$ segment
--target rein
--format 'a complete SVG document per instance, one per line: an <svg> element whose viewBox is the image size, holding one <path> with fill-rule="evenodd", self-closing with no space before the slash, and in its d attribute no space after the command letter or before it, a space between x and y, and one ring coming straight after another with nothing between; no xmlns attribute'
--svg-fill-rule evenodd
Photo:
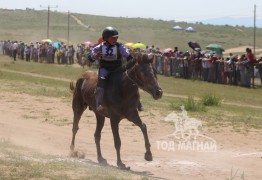
<svg viewBox="0 0 262 180"><path fill-rule="evenodd" d="M145 91L148 92L148 91L144 89L144 87L143 83L137 76L135 69L136 68L134 67L138 65L134 65L131 69L125 71L125 73L128 79L135 85ZM134 74L135 72L135 78L131 78L129 74L133 71L135 71ZM136 82L138 81L142 82L140 83L142 85L139 85L139 83Z"/></svg>
<svg viewBox="0 0 262 180"><path fill-rule="evenodd" d="M129 73L130 73L134 70L136 70L135 69L136 63L129 71L128 73L128 70L125 71L125 73L129 80L135 85L139 87L140 87L136 81L129 76ZM138 80L136 73L135 71L135 76L136 80Z"/></svg>

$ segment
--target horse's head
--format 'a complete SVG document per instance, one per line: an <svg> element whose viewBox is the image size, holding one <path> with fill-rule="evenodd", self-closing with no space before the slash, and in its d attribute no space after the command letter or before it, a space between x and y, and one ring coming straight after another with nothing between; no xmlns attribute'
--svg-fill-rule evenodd
<svg viewBox="0 0 262 180"><path fill-rule="evenodd" d="M133 77L132 78L135 82L139 88L140 88L152 95L154 99L158 99L162 97L163 92L159 85L157 81L157 74L155 69L152 64L154 56L153 54L149 54L139 53L135 55L136 63L134 67L133 68L134 73L132 73Z"/></svg>

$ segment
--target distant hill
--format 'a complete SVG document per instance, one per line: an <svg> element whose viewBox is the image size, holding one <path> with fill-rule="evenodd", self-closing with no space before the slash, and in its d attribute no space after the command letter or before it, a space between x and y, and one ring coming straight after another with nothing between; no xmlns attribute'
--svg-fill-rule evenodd
<svg viewBox="0 0 262 180"><path fill-rule="evenodd" d="M201 22L205 24L222 25L240 26L249 27L254 27L254 18L236 18L228 17L224 17L222 18L218 18L208 19L201 21ZM262 28L262 19L256 19L256 27L258 27Z"/></svg>
<svg viewBox="0 0 262 180"><path fill-rule="evenodd" d="M70 33L69 44L74 44L83 43L86 41L91 41L95 43L101 36L102 30L107 26L113 26L117 28L120 34L119 41L124 43L127 42L141 42L149 46L153 45L162 49L178 47L182 51L193 50L186 44L190 41L195 41L199 43L204 51L207 45L211 43L216 43L221 45L226 49L242 46L253 47L253 28L249 28L240 26L231 26L224 22L223 25L206 25L201 22L195 23L179 22L140 18L112 17L91 15L87 14L72 13L70 19ZM8 10L0 9L0 40L13 40L24 41L25 43L38 41L47 37L47 11L43 10L39 11L30 9L26 10ZM51 11L50 14L50 27L49 31L50 37L53 41L62 41L67 43L68 18L68 14L66 13ZM184 31L176 31L171 28L175 26L179 26L185 28L192 27L197 31L193 33ZM258 48L262 48L262 28L258 28L256 42Z"/></svg>

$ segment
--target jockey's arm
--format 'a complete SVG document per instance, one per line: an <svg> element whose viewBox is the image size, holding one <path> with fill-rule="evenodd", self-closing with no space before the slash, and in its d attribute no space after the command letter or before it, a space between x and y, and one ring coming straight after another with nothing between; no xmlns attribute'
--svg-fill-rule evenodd
<svg viewBox="0 0 262 180"><path fill-rule="evenodd" d="M91 52L90 52L88 56L88 60L92 61L90 62L94 62L94 61L101 58L101 46L100 48L101 45L101 44L93 48Z"/></svg>
<svg viewBox="0 0 262 180"><path fill-rule="evenodd" d="M90 52L87 58L88 58L89 61L93 63L93 62L96 60L92 58L92 52Z"/></svg>

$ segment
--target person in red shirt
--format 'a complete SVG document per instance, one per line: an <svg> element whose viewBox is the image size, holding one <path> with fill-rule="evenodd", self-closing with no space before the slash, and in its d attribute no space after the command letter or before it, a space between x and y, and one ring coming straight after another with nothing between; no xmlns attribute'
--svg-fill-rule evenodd
<svg viewBox="0 0 262 180"><path fill-rule="evenodd" d="M249 62L254 63L255 61L254 54L253 54L251 49L250 48L246 48L246 58L247 58Z"/></svg>

